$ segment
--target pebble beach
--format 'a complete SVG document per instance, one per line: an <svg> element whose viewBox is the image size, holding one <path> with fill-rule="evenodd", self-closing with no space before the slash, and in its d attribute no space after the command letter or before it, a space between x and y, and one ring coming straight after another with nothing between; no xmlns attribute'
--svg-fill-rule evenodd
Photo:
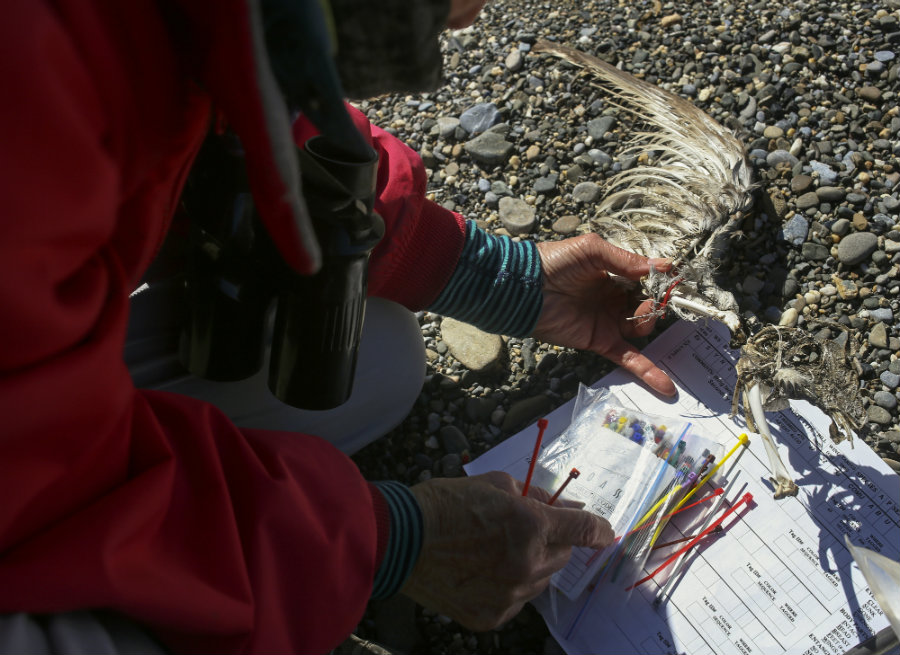
<svg viewBox="0 0 900 655"><path fill-rule="evenodd" d="M623 155L633 126L588 73L556 58L531 52L539 38L575 47L690 101L731 130L744 145L754 166L755 202L719 266L721 285L734 293L743 314L768 324L805 327L816 319L828 319L849 329L810 327L817 337L853 341L861 368L860 393L868 422L858 436L900 473L900 208L900 0L873 2L662 2L491 0L473 28L443 34L444 85L431 93L387 96L355 103L373 122L395 134L423 157L429 177L428 196L494 233L539 242L564 238L588 229L611 175L636 165L635 157ZM418 315L428 359L426 381L413 411L400 427L353 457L368 479L396 479L411 485L435 476L464 476L463 465L573 397L580 383L592 384L614 367L600 356L537 342L489 335L454 320L425 312ZM401 596L371 606L355 634L399 653L561 653L539 616L530 606L501 630L473 634L446 617L422 610Z"/></svg>

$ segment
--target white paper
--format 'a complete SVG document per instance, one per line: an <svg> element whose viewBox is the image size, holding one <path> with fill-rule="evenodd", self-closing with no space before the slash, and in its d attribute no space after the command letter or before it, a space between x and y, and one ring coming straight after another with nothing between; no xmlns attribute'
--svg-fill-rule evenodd
<svg viewBox="0 0 900 655"><path fill-rule="evenodd" d="M730 502L750 491L755 505L725 523L726 532L692 550L669 600L655 607L653 601L659 586L655 580L639 586L625 601L615 593L594 594L573 632L568 632L580 607L559 594L552 605L545 594L535 603L563 648L570 653L716 653L840 655L888 625L888 621L844 543L844 537L896 561L900 556L900 478L860 439L835 445L828 436L829 418L806 402L792 402L791 410L767 415L781 455L800 488L797 497L774 500L767 457L760 437L754 435L740 463ZM722 325L679 322L647 347L644 353L669 373L680 390L676 400L661 399L620 369L594 385L608 387L623 402L650 414L678 415L697 424L702 432L728 448L746 428L742 417L729 418L737 354L728 348L729 334ZM526 475L537 427L529 427L466 466L469 475L500 469L522 480ZM565 429L571 418L571 402L549 414L544 446ZM685 536L674 519L660 539L664 541ZM670 552L662 552L644 567L649 574Z"/></svg>
<svg viewBox="0 0 900 655"><path fill-rule="evenodd" d="M652 450L643 447L606 428L598 427L596 438L587 440L571 454L584 473L566 486L564 498L585 503L585 509L608 519L615 534L620 535L626 533L641 505L646 504L646 492L648 488L669 489L675 477L675 469L653 454ZM575 550L568 566L553 576L551 583L571 599L576 599L585 589L604 562L604 558L595 556L595 551L581 548ZM567 477L561 471L544 487L552 491L557 489ZM542 476L534 476L535 483L543 482Z"/></svg>

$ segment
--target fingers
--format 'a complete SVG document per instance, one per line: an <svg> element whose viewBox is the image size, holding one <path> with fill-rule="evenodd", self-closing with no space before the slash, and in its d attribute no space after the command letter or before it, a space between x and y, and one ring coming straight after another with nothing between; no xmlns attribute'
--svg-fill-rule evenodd
<svg viewBox="0 0 900 655"><path fill-rule="evenodd" d="M542 503L548 503L552 495L549 491L541 487L530 485L527 495L528 498L532 498Z"/></svg>
<svg viewBox="0 0 900 655"><path fill-rule="evenodd" d="M636 348L623 340L620 340L602 355L629 371L640 379L653 389L664 396L671 397L676 394L676 387L667 374L660 369Z"/></svg>
<svg viewBox="0 0 900 655"><path fill-rule="evenodd" d="M592 256L598 258L602 263L603 268L609 272L636 281L650 272L651 266L656 270L665 272L671 268L671 260L663 258L657 258L649 259L611 244L597 235L586 235L586 239L592 239L588 247Z"/></svg>
<svg viewBox="0 0 900 655"><path fill-rule="evenodd" d="M550 544L558 544L564 546L572 546L596 548L603 548L613 541L614 537L613 531L608 521L591 513L580 510L548 507L547 511L550 522L547 539Z"/></svg>
<svg viewBox="0 0 900 655"><path fill-rule="evenodd" d="M652 332L656 323L656 316L651 313L654 306L654 301L649 299L642 302L634 312L632 320L626 320L622 322L623 326L622 332L625 337L629 338L646 336Z"/></svg>

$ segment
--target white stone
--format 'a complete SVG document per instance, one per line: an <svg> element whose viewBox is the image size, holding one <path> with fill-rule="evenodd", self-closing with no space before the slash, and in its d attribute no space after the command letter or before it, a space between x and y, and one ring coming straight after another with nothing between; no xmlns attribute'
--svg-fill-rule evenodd
<svg viewBox="0 0 900 655"><path fill-rule="evenodd" d="M799 311L795 308L787 308L782 314L779 320L779 326L793 327L797 322L799 315Z"/></svg>

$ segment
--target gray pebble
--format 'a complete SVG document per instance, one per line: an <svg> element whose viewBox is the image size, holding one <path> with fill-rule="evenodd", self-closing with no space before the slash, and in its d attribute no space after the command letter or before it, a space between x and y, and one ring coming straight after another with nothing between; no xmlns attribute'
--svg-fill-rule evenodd
<svg viewBox="0 0 900 655"><path fill-rule="evenodd" d="M524 62L523 52L517 48L508 54L505 60L505 67L512 72L517 72L522 69Z"/></svg>
<svg viewBox="0 0 900 655"><path fill-rule="evenodd" d="M453 135L460 124L460 120L455 117L438 117L437 122L438 132L441 137L445 139L449 138Z"/></svg>
<svg viewBox="0 0 900 655"><path fill-rule="evenodd" d="M613 160L611 156L599 149L590 149L587 153L591 160L596 163L602 165L608 164L612 164Z"/></svg>
<svg viewBox="0 0 900 655"><path fill-rule="evenodd" d="M450 478L464 476L464 471L462 465L462 459L460 454L456 453L449 453L440 460L440 467L442 476Z"/></svg>
<svg viewBox="0 0 900 655"><path fill-rule="evenodd" d="M491 415L496 408L497 401L489 398L481 397L471 397L466 400L465 410L467 418L472 421L478 423L484 423L489 421Z"/></svg>
<svg viewBox="0 0 900 655"><path fill-rule="evenodd" d="M824 245L809 242L805 242L801 247L801 251L803 258L812 261L825 261L830 255L830 251Z"/></svg>
<svg viewBox="0 0 900 655"><path fill-rule="evenodd" d="M764 281L752 275L748 275L743 281L742 286L743 292L748 295L755 296L761 291L765 284Z"/></svg>
<svg viewBox="0 0 900 655"><path fill-rule="evenodd" d="M869 232L857 232L846 236L839 242L837 255L841 263L852 266L860 263L869 258L877 247L877 236Z"/></svg>
<svg viewBox="0 0 900 655"><path fill-rule="evenodd" d="M893 196L886 196L881 199L881 205L886 212L893 212L900 209L900 199L896 198Z"/></svg>
<svg viewBox="0 0 900 655"><path fill-rule="evenodd" d="M520 400L513 403L503 420L502 429L506 432L526 425L549 412L551 408L551 403L550 398L543 394Z"/></svg>
<svg viewBox="0 0 900 655"><path fill-rule="evenodd" d="M822 186L817 189L815 193L821 201L829 202L833 203L842 201L845 197L845 192L843 188L832 186Z"/></svg>
<svg viewBox="0 0 900 655"><path fill-rule="evenodd" d="M499 200L499 216L502 223L509 233L513 235L527 234L533 230L536 223L536 209L519 198L505 197Z"/></svg>
<svg viewBox="0 0 900 655"><path fill-rule="evenodd" d="M898 402L896 397L894 394L880 390L875 393L872 399L875 403L877 405L889 411L892 411L897 408Z"/></svg>
<svg viewBox="0 0 900 655"><path fill-rule="evenodd" d="M877 348L886 348L888 345L888 338L886 326L883 322L879 322L869 332L867 339L869 344Z"/></svg>
<svg viewBox="0 0 900 655"><path fill-rule="evenodd" d="M490 184L490 191L498 196L512 196L512 192L505 182L501 181L495 181Z"/></svg>
<svg viewBox="0 0 900 655"><path fill-rule="evenodd" d="M892 310L887 307L880 307L869 310L869 318L872 320L887 322L893 322L894 315Z"/></svg>
<svg viewBox="0 0 900 655"><path fill-rule="evenodd" d="M554 173L549 175L538 178L535 182L533 188L535 194L542 195L548 194L554 192L556 189L558 181L558 175Z"/></svg>
<svg viewBox="0 0 900 655"><path fill-rule="evenodd" d="M610 115L590 120L587 125L588 133L593 139L598 140L602 139L607 132L610 131L615 124L616 120L615 116Z"/></svg>
<svg viewBox="0 0 900 655"><path fill-rule="evenodd" d="M470 448L469 442L466 437L460 429L452 425L448 425L440 429L440 439L445 451L449 453L462 453Z"/></svg>
<svg viewBox="0 0 900 655"><path fill-rule="evenodd" d="M475 135L486 131L501 122L502 118L496 105L492 103L480 103L471 107L462 113L459 118L459 125L470 134Z"/></svg>
<svg viewBox="0 0 900 655"><path fill-rule="evenodd" d="M807 209L818 206L820 199L816 192L807 192L797 198L796 203L797 208L801 211L805 211Z"/></svg>
<svg viewBox="0 0 900 655"><path fill-rule="evenodd" d="M766 162L769 167L774 167L778 164L783 163L787 163L792 167L798 164L799 160L795 156L791 155L789 151L780 149L767 154Z"/></svg>
<svg viewBox="0 0 900 655"><path fill-rule="evenodd" d="M573 188L572 195L573 199L577 202L584 203L590 203L594 202L600 197L601 191L600 186L592 182L581 182Z"/></svg>
<svg viewBox="0 0 900 655"><path fill-rule="evenodd" d="M514 148L513 144L507 141L499 134L492 132L486 132L465 143L464 147L466 151L476 162L492 166L502 164L507 161L512 153Z"/></svg>
<svg viewBox="0 0 900 655"><path fill-rule="evenodd" d="M876 405L870 405L867 409L867 414L869 421L878 425L885 426L890 425L891 421L891 415L888 411L881 407Z"/></svg>
<svg viewBox="0 0 900 655"><path fill-rule="evenodd" d="M813 160L810 165L814 173L818 174L819 183L823 186L827 186L835 184L839 180L839 175L828 164Z"/></svg>
<svg viewBox="0 0 900 655"><path fill-rule="evenodd" d="M843 237L849 232L851 224L849 220L845 218L841 218L834 222L835 223L831 226L831 230L833 234Z"/></svg>
<svg viewBox="0 0 900 655"><path fill-rule="evenodd" d="M879 378L882 383L883 384L890 389L896 389L900 384L900 374L894 373L889 370L882 372Z"/></svg>
<svg viewBox="0 0 900 655"><path fill-rule="evenodd" d="M784 226L783 231L785 240L794 245L800 245L806 240L809 230L809 223L804 217L795 214Z"/></svg>

